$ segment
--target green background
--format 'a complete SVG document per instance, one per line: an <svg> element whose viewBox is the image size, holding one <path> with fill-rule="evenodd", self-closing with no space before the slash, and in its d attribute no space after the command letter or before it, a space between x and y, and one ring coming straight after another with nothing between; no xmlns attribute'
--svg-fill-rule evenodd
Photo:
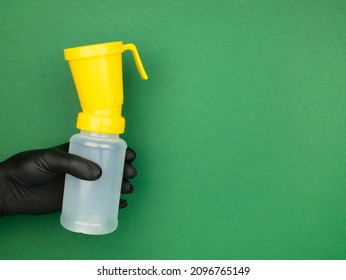
<svg viewBox="0 0 346 280"><path fill-rule="evenodd" d="M342 0L302 0L166 1L81 1L76 0L42 1L1 0L0 5L0 94L1 160L23 150L49 147L66 142L76 132L75 121L80 108L69 67L63 56L63 48L118 40L136 44L149 77L148 81L141 81L130 53L123 54L126 131L122 138L139 153L135 164L139 174L134 181L136 191L128 197L129 206L120 212L118 231L106 236L89 236L70 233L59 225L59 213L37 216L8 216L0 219L0 259L346 259L346 76L346 2Z"/></svg>

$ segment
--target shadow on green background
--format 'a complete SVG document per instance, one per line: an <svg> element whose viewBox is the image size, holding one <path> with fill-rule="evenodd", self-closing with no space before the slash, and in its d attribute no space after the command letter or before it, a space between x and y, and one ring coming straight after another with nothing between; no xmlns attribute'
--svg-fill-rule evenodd
<svg viewBox="0 0 346 280"><path fill-rule="evenodd" d="M135 180L136 192L128 197L129 206L120 212L118 231L106 236L89 236L70 233L59 225L59 213L40 216L13 216L0 218L0 259L346 259L346 151L345 147L346 69L346 1L249 1L67 1L16 1L2 0L0 6L0 59L2 67L0 78L1 108L0 119L2 131L0 157L1 161L19 151L52 146L66 142L76 131L75 120L80 108L68 65L63 56L63 48L118 40L136 44L149 77L145 82L140 79L130 54L124 54L124 87L125 97L124 114L127 124L124 140L138 152L136 163L138 175Z"/></svg>

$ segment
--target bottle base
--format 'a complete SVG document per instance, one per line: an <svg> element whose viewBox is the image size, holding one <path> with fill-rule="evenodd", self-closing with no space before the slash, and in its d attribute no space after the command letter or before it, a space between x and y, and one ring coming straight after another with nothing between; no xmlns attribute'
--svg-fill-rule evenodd
<svg viewBox="0 0 346 280"><path fill-rule="evenodd" d="M118 220L113 223L109 224L91 223L87 223L74 220L69 220L61 216L60 221L61 225L66 229L73 232L91 235L102 235L111 233L115 231L118 225Z"/></svg>

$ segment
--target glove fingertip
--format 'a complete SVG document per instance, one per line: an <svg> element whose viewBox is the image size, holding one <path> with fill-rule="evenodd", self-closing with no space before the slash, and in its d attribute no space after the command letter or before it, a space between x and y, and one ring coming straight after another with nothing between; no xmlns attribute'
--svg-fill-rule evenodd
<svg viewBox="0 0 346 280"><path fill-rule="evenodd" d="M129 146L126 150L126 154L125 159L126 162L133 162L136 158L136 152L130 147Z"/></svg>
<svg viewBox="0 0 346 280"><path fill-rule="evenodd" d="M123 209L123 208L127 207L127 201L123 199L120 199L119 205L119 209Z"/></svg>
<svg viewBox="0 0 346 280"><path fill-rule="evenodd" d="M135 167L130 163L125 163L124 168L123 175L124 179L132 179L136 177L137 175L137 171Z"/></svg>
<svg viewBox="0 0 346 280"><path fill-rule="evenodd" d="M129 181L125 179L124 179L122 183L121 192L123 194L129 194L133 192L134 190L134 185Z"/></svg>

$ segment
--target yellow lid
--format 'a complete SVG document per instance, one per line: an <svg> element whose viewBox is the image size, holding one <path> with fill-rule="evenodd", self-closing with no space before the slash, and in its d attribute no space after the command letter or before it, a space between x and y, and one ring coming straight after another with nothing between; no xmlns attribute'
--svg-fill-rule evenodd
<svg viewBox="0 0 346 280"><path fill-rule="evenodd" d="M120 41L78 47L66 49L64 51L65 58L69 63L72 74L83 112L79 113L77 121L77 128L83 130L102 133L119 134L123 133L125 128L125 120L121 114L123 99L122 59L122 53L126 50L130 50L133 54L136 65L142 79L148 79L135 45L131 44L124 44Z"/></svg>

